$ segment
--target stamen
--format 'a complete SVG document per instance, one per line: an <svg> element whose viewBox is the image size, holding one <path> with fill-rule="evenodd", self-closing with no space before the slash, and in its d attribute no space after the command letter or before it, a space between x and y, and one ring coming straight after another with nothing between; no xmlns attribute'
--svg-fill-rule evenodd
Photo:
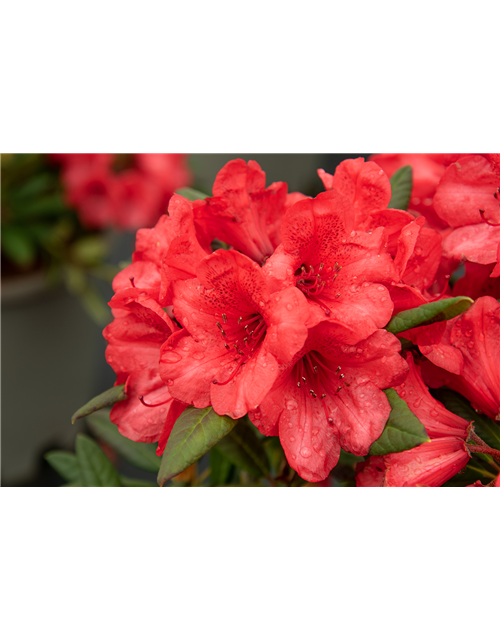
<svg viewBox="0 0 500 640"><path fill-rule="evenodd" d="M223 323L226 324L227 322L227 317L225 313L222 314Z"/></svg>

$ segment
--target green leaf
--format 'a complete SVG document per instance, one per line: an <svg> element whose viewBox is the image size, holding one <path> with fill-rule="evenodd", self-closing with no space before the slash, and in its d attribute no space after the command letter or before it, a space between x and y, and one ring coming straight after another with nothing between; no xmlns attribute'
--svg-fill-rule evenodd
<svg viewBox="0 0 500 640"><path fill-rule="evenodd" d="M372 455L385 455L391 453L395 453L411 449L424 443L430 441L424 426L417 417L413 414L404 400L400 398L394 389L388 389L384 391L388 399L391 406L391 411L388 421L380 438L373 443L369 452Z"/></svg>
<svg viewBox="0 0 500 640"><path fill-rule="evenodd" d="M224 438L217 445L217 449L229 460L237 467L246 471L251 475L257 478L268 475L270 471L270 465L268 457L261 442L250 426L241 420L236 427Z"/></svg>
<svg viewBox="0 0 500 640"><path fill-rule="evenodd" d="M409 329L451 319L466 311L474 302L471 298L462 296L441 300L422 305L413 309L406 310L396 314L385 328L388 331L394 334L400 333Z"/></svg>
<svg viewBox="0 0 500 640"><path fill-rule="evenodd" d="M134 478L130 478L124 475L120 475L120 480L123 487L154 487L158 488L158 484L154 482Z"/></svg>
<svg viewBox="0 0 500 640"><path fill-rule="evenodd" d="M81 482L81 472L77 458L74 453L57 450L48 452L44 457L47 461L57 472L64 479L70 482Z"/></svg>
<svg viewBox="0 0 500 640"><path fill-rule="evenodd" d="M109 407L122 400L127 399L127 395L124 391L125 384L121 384L113 387L95 397L84 405L74 413L71 419L73 425L76 420L89 415L102 408Z"/></svg>
<svg viewBox="0 0 500 640"><path fill-rule="evenodd" d="M210 451L210 476L211 486L221 486L227 483L230 476L233 465L215 446Z"/></svg>
<svg viewBox="0 0 500 640"><path fill-rule="evenodd" d="M69 212L68 208L60 194L53 194L24 203L18 206L16 212L21 218L56 217Z"/></svg>
<svg viewBox="0 0 500 640"><path fill-rule="evenodd" d="M212 407L197 409L193 407L187 407L175 423L169 438L162 458L158 481L160 486L180 473L195 462L233 429L237 422L228 416L220 416L213 411Z"/></svg>
<svg viewBox="0 0 500 640"><path fill-rule="evenodd" d="M180 195L191 201L202 200L210 196L204 193L191 188L183 188L176 190L176 194Z"/></svg>
<svg viewBox="0 0 500 640"><path fill-rule="evenodd" d="M63 487L83 487L85 486L82 482L81 480L74 480L76 481L71 481L60 486Z"/></svg>
<svg viewBox="0 0 500 640"><path fill-rule="evenodd" d="M140 443L130 440L119 433L116 425L111 422L109 418L109 411L104 410L94 413L86 419L94 436L103 440L113 447L114 450L125 460L134 466L141 469L152 473L157 474L160 468L160 459L156 454L157 445L150 443Z"/></svg>
<svg viewBox="0 0 500 640"><path fill-rule="evenodd" d="M431 390L433 396L443 404L448 410L470 422L474 421L474 431L483 441L491 447L500 450L500 425L484 414L480 414L475 411L468 400L456 392L446 388L441 388Z"/></svg>
<svg viewBox="0 0 500 640"><path fill-rule="evenodd" d="M2 254L15 264L28 269L35 261L36 257L36 247L27 230L18 227L7 225L3 225L1 235Z"/></svg>
<svg viewBox="0 0 500 640"><path fill-rule="evenodd" d="M40 173L34 175L21 186L17 186L15 190L15 196L16 200L28 200L38 196L49 189L51 187L53 187L56 182L53 175L49 173Z"/></svg>
<svg viewBox="0 0 500 640"><path fill-rule="evenodd" d="M113 465L99 446L93 439L83 434L78 434L76 440L76 454L81 471L83 483L88 487L117 487L121 486L119 475Z"/></svg>
<svg viewBox="0 0 500 640"><path fill-rule="evenodd" d="M366 457L359 457L349 452L345 451L341 448L338 464L343 465L352 466L364 461Z"/></svg>
<svg viewBox="0 0 500 640"><path fill-rule="evenodd" d="M413 184L413 171L411 165L405 165L395 172L390 180L391 186L391 199L389 203L388 208L407 210L410 200Z"/></svg>

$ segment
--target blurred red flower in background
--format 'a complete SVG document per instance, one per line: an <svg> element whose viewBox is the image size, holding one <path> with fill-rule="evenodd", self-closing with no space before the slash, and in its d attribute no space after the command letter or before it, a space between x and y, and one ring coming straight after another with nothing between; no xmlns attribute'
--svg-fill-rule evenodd
<svg viewBox="0 0 500 640"><path fill-rule="evenodd" d="M166 210L167 204L174 191L191 183L192 176L187 164L187 156L183 154L52 154L53 159L62 164L62 178L68 204L75 207L84 226L92 228L114 227L119 229L136 230L142 227L152 227Z"/></svg>

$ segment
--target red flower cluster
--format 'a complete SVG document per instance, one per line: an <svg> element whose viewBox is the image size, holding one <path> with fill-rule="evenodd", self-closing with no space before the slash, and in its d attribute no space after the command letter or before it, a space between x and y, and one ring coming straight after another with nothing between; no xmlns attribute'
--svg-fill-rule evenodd
<svg viewBox="0 0 500 640"><path fill-rule="evenodd" d="M66 192L66 197L68 204L75 207L84 226L98 229L110 226L120 229L136 230L142 227L152 227L166 211L168 202L174 191L191 183L191 176L184 154L53 154L52 158L62 164L62 179Z"/></svg>
<svg viewBox="0 0 500 640"><path fill-rule="evenodd" d="M423 216L387 208L391 197L390 179L377 164L359 159L342 162L333 177L319 170L326 190L315 198L288 193L285 182L265 186L265 174L254 161L232 160L217 174L212 197L191 202L177 195L171 198L167 214L150 230L139 230L132 264L115 278L111 305L115 319L103 332L109 343L105 356L118 375L117 384L125 383L128 399L115 405L110 416L124 435L136 441L159 441L158 454L162 453L175 420L186 405L213 408L236 419L247 414L263 434L279 436L290 466L311 483L324 480L338 461L341 448L363 457L382 433L391 409L383 389L394 387L401 397L415 395L415 413L428 429L432 442L380 461L373 458L358 475L360 485L370 474L386 484L441 484L468 462L467 423L445 410L430 396L410 355L403 359L399 340L384 329L394 313L437 299L433 291L442 261L442 235ZM463 356L454 373L467 388L474 374L465 374L467 357L449 322L443 324L428 341L434 356L445 345ZM498 389L488 377L471 400L487 397L485 387L494 395L487 411L498 412ZM478 326L474 310L482 304L498 325L498 312L480 300L461 321ZM499 343L489 326L481 328L486 354ZM211 250L214 239L231 245L228 249ZM438 472L427 460L440 459ZM491 357L480 366L495 367ZM417 462L404 461L413 454ZM449 462L443 471L443 455ZM488 221L495 216L488 208Z"/></svg>
<svg viewBox="0 0 500 640"><path fill-rule="evenodd" d="M425 218L428 227L438 230L442 239L442 275L453 270L462 261L466 261L465 276L458 281L454 288L454 295L467 295L475 298L485 294L500 297L500 200L500 154L379 154L371 157L390 176L405 164L413 167L413 188L409 210Z"/></svg>

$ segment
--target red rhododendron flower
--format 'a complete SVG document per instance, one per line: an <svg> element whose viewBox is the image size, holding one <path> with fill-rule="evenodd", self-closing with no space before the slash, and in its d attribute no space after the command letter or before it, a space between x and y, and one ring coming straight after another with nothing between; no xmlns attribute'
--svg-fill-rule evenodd
<svg viewBox="0 0 500 640"><path fill-rule="evenodd" d="M444 154L378 154L370 156L370 160L382 168L389 178L398 170L404 166L411 165L413 172L413 186L410 200L409 209L425 217L429 225L435 229L445 228L446 224L436 214L433 205L433 200L440 180L445 170L445 163L453 161Z"/></svg>
<svg viewBox="0 0 500 640"><path fill-rule="evenodd" d="M466 420L450 412L430 394L422 378L420 367L415 361L411 352L407 352L405 356L409 366L409 372L407 378L398 386L394 387L399 396L407 403L410 409L424 425L429 436L433 438L452 436L461 438L463 440L467 437L469 424Z"/></svg>
<svg viewBox="0 0 500 640"><path fill-rule="evenodd" d="M457 227L485 222L500 224L500 210L497 190L500 185L500 176L494 165L487 159L479 155L469 155L460 158L446 169L438 185L434 199L434 206L437 213L442 220L450 226Z"/></svg>
<svg viewBox="0 0 500 640"><path fill-rule="evenodd" d="M399 354L401 343L390 333L378 329L373 335L353 346L344 343L345 329L335 323L323 322L310 330L306 343L289 364L283 366L272 390L256 410L250 412L250 418L264 435L278 435L290 465L303 478L311 482L322 481L337 463L341 447L357 455L366 455L371 445L381 434L390 412L390 405L381 389L400 383L407 373L408 367Z"/></svg>
<svg viewBox="0 0 500 640"><path fill-rule="evenodd" d="M387 469L384 482L386 486L440 486L465 467L470 458L470 454L463 439L454 437L444 437L435 439L416 448L396 454L390 454L387 458L386 463Z"/></svg>
<svg viewBox="0 0 500 640"><path fill-rule="evenodd" d="M398 274L397 281L390 285L389 290L395 306L395 313L422 304L425 298L419 295L434 283L441 257L441 239L439 233L429 228L422 228L425 223L425 218L416 218L411 214L404 211L386 208L391 198L391 187L389 179L382 169L374 162L366 162L361 158L354 160L345 160L337 168L333 177L320 169L318 173L327 189L339 192L347 198L351 205L350 223L355 230L372 231L384 226L387 236L386 249L394 259ZM410 288L417 288L418 292L413 292Z"/></svg>
<svg viewBox="0 0 500 640"><path fill-rule="evenodd" d="M116 384L125 384L127 399L116 404L111 411L110 419L118 426L120 433L135 441L148 442L159 441L158 454L162 453L175 420L187 405L172 398L166 384L159 375L160 348L174 332L179 330L159 303L170 304L170 283L172 279L180 280L194 277L197 263L207 254L198 243L194 224L192 203L176 194L169 203L169 215L162 216L153 229L138 230L133 262L116 276L113 282L115 294L110 303L115 319L102 333L109 343L106 352L107 360L118 375ZM181 272L175 267L181 257Z"/></svg>
<svg viewBox="0 0 500 640"><path fill-rule="evenodd" d="M449 321L449 344L463 356L463 369L461 375L453 374L426 361L422 365L424 379L429 386L436 387L444 385L457 391L470 400L474 408L483 412L495 420L500 420L500 360L498 356L500 352L500 304L493 298L486 296L478 299L463 315Z"/></svg>
<svg viewBox="0 0 500 640"><path fill-rule="evenodd" d="M308 198L297 202L287 212L282 225L282 245L267 262L264 268L265 273L273 280L275 288L294 285L304 293L311 307L310 327L326 319L345 327L345 340L360 341L387 324L393 311L393 304L384 283L388 284L397 278L397 272L392 259L385 249L385 233L382 227L372 232L349 230L351 209L350 201L334 190L317 195L316 199ZM354 323L358 329L353 339L350 328Z"/></svg>
<svg viewBox="0 0 500 640"><path fill-rule="evenodd" d="M452 413L431 396L421 377L419 366L414 362L412 354L408 351L406 358L410 368L407 378L401 385L395 387L398 395L406 401L409 407L424 425L431 441L403 452L381 456L374 456L357 467L358 474L356 480L357 486L440 486L464 467L468 462L470 455L465 444L470 426L466 420Z"/></svg>
<svg viewBox="0 0 500 640"><path fill-rule="evenodd" d="M213 186L213 196L196 202L196 218L203 223L212 239L216 238L227 243L237 250L261 264L272 254L281 241L280 229L282 218L288 205L297 198L303 198L302 194L294 194L291 200L287 200L287 185L283 182L276 182L265 188L265 173L255 161L246 162L239 158L226 164L218 173Z"/></svg>
<svg viewBox="0 0 500 640"><path fill-rule="evenodd" d="M212 405L217 413L239 418L260 403L272 386L278 374L278 364L288 362L302 347L307 336L308 305L300 291L294 287L285 288L278 293L271 294L264 274L256 262L233 250L219 250L202 260L197 266L197 279L173 282L173 302L176 316L184 329L172 335L162 349L160 371L173 396L182 401L200 408Z"/></svg>
<svg viewBox="0 0 500 640"><path fill-rule="evenodd" d="M63 164L62 179L66 189L67 202L76 208L83 225L94 228L113 227L134 230L140 227L151 227L163 213L174 190L190 184L191 178L184 154L133 154L129 156L120 156L116 154L53 154L52 157Z"/></svg>
<svg viewBox="0 0 500 640"><path fill-rule="evenodd" d="M109 304L117 317L113 322L104 329L103 334L109 344L106 350L106 359L117 374L117 384L125 384L127 399L114 405L109 418L117 425L121 434L134 441L143 442L159 442L158 454L162 454L173 425L186 406L171 397L165 384L159 376L159 358L161 346L176 328L166 313L149 293L147 288L142 289L132 286L132 282L148 285L153 284L152 291L160 291L154 285L159 283L159 273L154 277L150 272L155 270L151 263L135 263L128 268L128 273L135 274L128 283L128 288L120 288L124 283L122 275L114 284L117 292Z"/></svg>
<svg viewBox="0 0 500 640"><path fill-rule="evenodd" d="M443 247L445 259L467 260L484 264L495 262L500 254L499 235L485 224L498 225L500 221L500 165L498 161L498 154L383 154L372 157L390 176L398 169L408 163L413 167L413 189L410 207L419 211L433 228L445 230L449 224L454 230L443 234ZM493 277L500 275L500 271L493 273Z"/></svg>

